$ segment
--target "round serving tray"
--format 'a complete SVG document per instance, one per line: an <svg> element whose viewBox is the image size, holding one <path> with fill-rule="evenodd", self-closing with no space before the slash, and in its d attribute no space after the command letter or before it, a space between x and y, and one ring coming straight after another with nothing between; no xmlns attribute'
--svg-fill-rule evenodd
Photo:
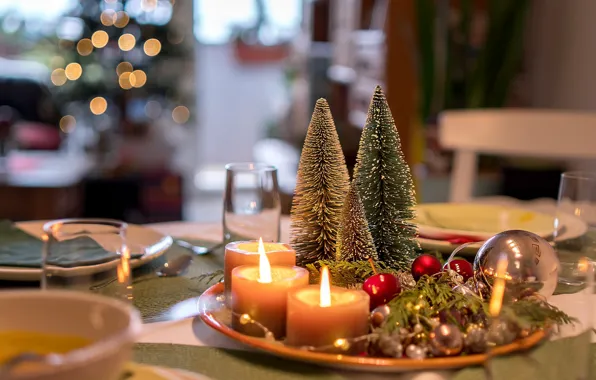
<svg viewBox="0 0 596 380"><path fill-rule="evenodd" d="M404 358L393 358L354 356L310 351L286 346L279 342L274 342L245 335L234 330L230 326L231 313L222 306L221 298L224 291L224 283L217 283L204 292L199 299L199 317L210 327L232 339L243 344L279 357L330 367L359 371L376 372L401 372L417 370L433 370L461 368L481 364L487 360L488 355L482 354L435 358L430 358L419 360ZM533 347L545 339L547 334L543 331L538 331L527 337L506 345L500 346L493 351L493 355L502 355L525 350Z"/></svg>

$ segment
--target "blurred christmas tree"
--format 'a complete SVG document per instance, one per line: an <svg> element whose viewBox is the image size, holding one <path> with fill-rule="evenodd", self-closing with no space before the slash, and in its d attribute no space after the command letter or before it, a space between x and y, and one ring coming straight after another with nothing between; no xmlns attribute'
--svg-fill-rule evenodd
<svg viewBox="0 0 596 380"><path fill-rule="evenodd" d="M18 53L18 57L34 60L45 64L51 69L50 86L54 99L66 116L60 121L60 126L66 133L79 117L87 117L92 125L106 125L127 133L165 115L178 124L185 124L190 118L189 105L193 102L180 89L188 72L192 72L192 61L189 56L193 50L183 46L185 33L176 29L171 20L178 4L173 0L78 0L66 14L38 28L41 32L34 37L24 21L14 29L9 37L4 37L5 42L24 46Z"/></svg>

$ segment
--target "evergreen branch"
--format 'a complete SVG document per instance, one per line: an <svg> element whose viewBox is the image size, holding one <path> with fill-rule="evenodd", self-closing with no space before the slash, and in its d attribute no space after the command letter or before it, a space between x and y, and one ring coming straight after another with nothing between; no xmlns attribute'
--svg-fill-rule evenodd
<svg viewBox="0 0 596 380"><path fill-rule="evenodd" d="M488 315L488 303L477 297L461 294L452 290L453 283L449 280L449 275L445 273L437 276L424 276L417 282L415 287L404 291L397 297L388 303L391 311L381 329L391 332L402 327L409 328L418 323L422 324L428 332L433 327L431 321L441 315L452 323L463 329L466 322L460 318L461 314L476 315ZM543 301L533 298L525 298L503 306L501 313L503 317L515 323L521 328L542 328L552 325L572 324L577 320L569 316L559 309Z"/></svg>
<svg viewBox="0 0 596 380"><path fill-rule="evenodd" d="M363 282L375 273L369 261L342 261L320 260L314 263L307 264L306 267L310 274L310 282L313 284L318 284L320 280L320 267L327 266L329 270L331 283L335 286L350 288L360 288ZM400 281L402 288L409 289L414 283L411 275L407 272L396 270L381 262L375 262L376 272L391 273L397 276Z"/></svg>
<svg viewBox="0 0 596 380"><path fill-rule="evenodd" d="M209 285L213 283L221 282L223 280L224 276L224 271L220 269L215 271L202 274L198 276L192 277L193 280L198 280L198 282L203 282Z"/></svg>

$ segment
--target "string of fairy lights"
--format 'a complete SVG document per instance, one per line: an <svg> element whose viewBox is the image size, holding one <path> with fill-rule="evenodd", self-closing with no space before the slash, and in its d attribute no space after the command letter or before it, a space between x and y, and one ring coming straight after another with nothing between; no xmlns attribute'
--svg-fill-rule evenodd
<svg viewBox="0 0 596 380"><path fill-rule="evenodd" d="M125 61L119 63L116 68L118 86L123 90L129 90L143 87L147 82L148 77L146 72L140 69L135 69L131 62ZM66 64L62 59L51 62L54 69L51 73L50 80L57 87L65 85L69 81L77 81L83 74L84 70L80 63L74 62ZM96 49L102 49L108 45L110 37L105 30L98 30L92 33L91 38L81 38L76 44L76 51L81 56L88 56ZM131 16L124 10L105 9L100 13L99 20L103 26L123 29L129 24ZM142 50L147 57L156 57L162 51L162 44L157 38L150 38L143 43ZM137 38L131 33L124 33L118 37L117 46L123 52L129 52L137 46ZM104 114L108 108L108 101L102 96L97 96L89 101L89 108L92 114L98 116ZM172 111L172 120L179 124L184 124L190 119L190 111L185 105L178 105ZM71 115L65 115L59 122L61 130L66 133L72 132L76 125L76 118ZM158 7L158 0L141 0L141 9L146 12L153 12ZM108 4L115 3L119 0L103 0ZM153 106L150 100L145 107ZM171 4L175 5L175 0L170 0ZM147 113L151 114L149 108Z"/></svg>

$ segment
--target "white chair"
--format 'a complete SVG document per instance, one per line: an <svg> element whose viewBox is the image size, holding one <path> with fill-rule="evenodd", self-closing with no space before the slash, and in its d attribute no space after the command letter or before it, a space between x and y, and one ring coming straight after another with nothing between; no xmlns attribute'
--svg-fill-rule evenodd
<svg viewBox="0 0 596 380"><path fill-rule="evenodd" d="M596 114L552 110L512 109L492 110L477 110L445 111L439 117L439 141L444 148L455 151L451 180L449 201L454 202L465 202L471 200L477 169L477 154L482 153L500 156L566 159L596 159Z"/></svg>

